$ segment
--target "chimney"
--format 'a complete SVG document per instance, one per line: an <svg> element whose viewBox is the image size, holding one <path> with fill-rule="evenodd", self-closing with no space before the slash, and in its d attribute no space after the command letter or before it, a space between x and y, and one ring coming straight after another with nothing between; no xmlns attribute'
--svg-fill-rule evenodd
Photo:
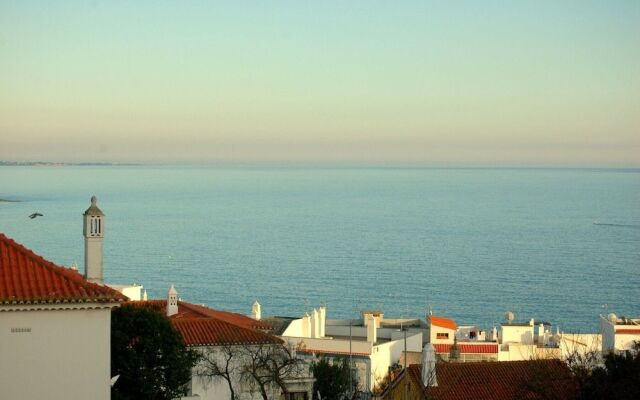
<svg viewBox="0 0 640 400"><path fill-rule="evenodd" d="M178 313L178 294L173 284L171 286L168 292L167 307L167 316L169 317Z"/></svg>
<svg viewBox="0 0 640 400"><path fill-rule="evenodd" d="M261 318L261 305L256 301L255 301L252 307L252 318L256 320L260 320Z"/></svg>
<svg viewBox="0 0 640 400"><path fill-rule="evenodd" d="M91 206L83 213L83 235L85 239L85 279L93 283L103 284L103 250L104 228L104 214L97 206L97 201L96 196L91 196Z"/></svg>
<svg viewBox="0 0 640 400"><path fill-rule="evenodd" d="M427 343L424 347L422 353L422 379L424 387L437 387L436 366L436 356L435 349L432 343Z"/></svg>
<svg viewBox="0 0 640 400"><path fill-rule="evenodd" d="M319 322L319 314L317 310L318 309L314 309L311 316L311 335L310 337L314 338L318 338L320 329Z"/></svg>
<svg viewBox="0 0 640 400"><path fill-rule="evenodd" d="M544 339L545 335L544 330L544 326L541 322L538 327L538 344L540 345L544 345Z"/></svg>
<svg viewBox="0 0 640 400"><path fill-rule="evenodd" d="M326 307L322 305L319 309L320 329L319 333L319 337L325 337L326 319Z"/></svg>
<svg viewBox="0 0 640 400"><path fill-rule="evenodd" d="M302 319L302 336L305 337L311 337L311 318L308 313L305 313L305 314Z"/></svg>
<svg viewBox="0 0 640 400"><path fill-rule="evenodd" d="M366 314L365 327L366 325L367 333L367 341L373 343L377 342L377 329L375 321L375 317L371 314Z"/></svg>

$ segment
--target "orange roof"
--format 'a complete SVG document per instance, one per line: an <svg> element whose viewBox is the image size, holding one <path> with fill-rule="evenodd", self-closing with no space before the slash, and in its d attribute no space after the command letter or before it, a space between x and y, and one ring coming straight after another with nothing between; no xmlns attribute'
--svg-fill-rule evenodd
<svg viewBox="0 0 640 400"><path fill-rule="evenodd" d="M616 329L615 333L618 334L640 334L640 329Z"/></svg>
<svg viewBox="0 0 640 400"><path fill-rule="evenodd" d="M424 388L424 394L426 398L435 398L441 400L451 400L474 399L480 400L521 399L540 399L545 398L539 393L535 393L532 389L536 387L541 387L553 394L555 399L574 399L577 385L567 365L559 360L529 360L527 361L479 362L471 363L437 363L436 368L437 387L424 387L421 376L421 366L416 364L408 366L409 376L414 385Z"/></svg>
<svg viewBox="0 0 640 400"><path fill-rule="evenodd" d="M0 233L0 304L41 303L59 303L70 302L74 303L91 302L118 302L127 300L127 297L109 287L88 282L84 277L75 270L59 266L47 260L11 239Z"/></svg>
<svg viewBox="0 0 640 400"><path fill-rule="evenodd" d="M259 331L263 329L270 329L271 325L262 321L258 321L240 314L217 310L203 306L199 306L182 301L178 301L178 313L169 317L172 324L181 334L185 343L189 346L252 344L277 344L282 342L278 337ZM147 301L132 301L128 303L140 307L149 307L164 314L166 310L167 300L151 300Z"/></svg>
<svg viewBox="0 0 640 400"><path fill-rule="evenodd" d="M241 314L218 310L182 301L178 301L178 313L169 317L173 320L185 318L214 318L239 326L253 329L268 330L272 328L270 324L264 321L256 320ZM150 301L132 302L133 303L141 303L152 307L163 312L166 310L167 300L148 300Z"/></svg>
<svg viewBox="0 0 640 400"><path fill-rule="evenodd" d="M442 327L453 330L457 330L457 326L456 324L453 320L442 317L436 316L429 316L429 318L431 325Z"/></svg>
<svg viewBox="0 0 640 400"><path fill-rule="evenodd" d="M458 348L460 349L460 353L467 354L497 354L499 351L497 343L489 343L485 344L473 343L462 343L458 342ZM433 344L435 349L436 353L449 353L452 346L452 344Z"/></svg>
<svg viewBox="0 0 640 400"><path fill-rule="evenodd" d="M239 326L214 318L180 318L171 320L172 324L181 334L186 345L190 346L215 345L254 344L278 344L283 342L274 336L266 334L256 330Z"/></svg>

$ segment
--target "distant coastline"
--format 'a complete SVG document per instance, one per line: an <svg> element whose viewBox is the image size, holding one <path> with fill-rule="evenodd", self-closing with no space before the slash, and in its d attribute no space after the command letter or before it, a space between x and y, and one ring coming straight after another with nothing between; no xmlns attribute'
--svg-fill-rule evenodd
<svg viewBox="0 0 640 400"><path fill-rule="evenodd" d="M62 162L40 161L4 161L0 160L0 166L53 166L57 167L62 166L137 166L142 164L134 163L124 163L102 162Z"/></svg>

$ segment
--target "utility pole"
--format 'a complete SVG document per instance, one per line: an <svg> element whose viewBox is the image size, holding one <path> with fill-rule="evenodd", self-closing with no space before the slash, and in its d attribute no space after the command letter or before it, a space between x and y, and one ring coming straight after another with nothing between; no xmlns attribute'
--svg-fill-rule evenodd
<svg viewBox="0 0 640 400"><path fill-rule="evenodd" d="M352 319L350 319L349 332L349 394L351 399L352 397L353 388L352 385L352 377L353 373L352 366Z"/></svg>
<svg viewBox="0 0 640 400"><path fill-rule="evenodd" d="M403 327L404 337L404 387L403 400L407 400L408 396L408 382L409 376L408 378L407 363L407 336L406 329L407 328Z"/></svg>

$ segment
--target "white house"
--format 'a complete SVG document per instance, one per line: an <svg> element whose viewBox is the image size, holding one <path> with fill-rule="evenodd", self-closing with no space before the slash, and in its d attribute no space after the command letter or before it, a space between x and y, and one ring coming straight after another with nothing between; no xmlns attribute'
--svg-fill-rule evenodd
<svg viewBox="0 0 640 400"><path fill-rule="evenodd" d="M209 361L213 361L218 367L228 369L232 387L238 399L243 400L263 399L258 389L241 371L251 363L250 357L258 352L275 352L285 348L282 340L265 332L272 329L272 325L260 320L260 305L256 303L253 308L255 319L244 315L210 308L203 305L192 304L179 299L177 291L172 284L166 300L150 300L130 303L143 307L150 307L162 313L166 313L172 324L181 334L186 345L202 353L205 357L193 370L191 379L188 385L188 396L181 399L231 399L231 392L228 381L221 377L214 378L206 376L211 367ZM314 380L310 374L308 366L301 365L292 376L287 376L285 380L288 394L285 398L277 385L267 385L267 398L276 400L311 399Z"/></svg>
<svg viewBox="0 0 640 400"><path fill-rule="evenodd" d="M296 347L299 354L306 354L310 360L320 357L330 359L351 359L353 368L358 377L359 390L370 394L388 373L391 366L399 362L406 345L406 351L421 351L426 326L418 320L408 319L384 319L384 314L380 311L362 311L360 320L326 320L326 307L321 307L299 318L270 317L265 320L280 328L273 332Z"/></svg>
<svg viewBox="0 0 640 400"><path fill-rule="evenodd" d="M443 317L433 316L426 316L430 333L430 340L440 358L447 360L462 362L483 361L512 361L551 358L561 358L563 353L559 344L560 334L552 334L550 323L531 319L527 322L514 322L514 313L506 313L507 321L501 324L499 331L495 326L489 334L474 326L464 326L460 327L452 320ZM568 335L565 340L569 340Z"/></svg>
<svg viewBox="0 0 640 400"><path fill-rule="evenodd" d="M101 284L101 270L90 276L94 284L73 269L57 266L0 233L0 390L4 399L102 399L110 399L110 335L111 309L127 299L123 294ZM94 233L100 233L101 226L93 225ZM91 257L95 246L90 244L88 252Z"/></svg>
<svg viewBox="0 0 640 400"><path fill-rule="evenodd" d="M602 335L602 353L608 353L615 351L623 351L631 349L634 343L640 340L640 318L635 318L619 317L612 313L605 317L600 314L600 319Z"/></svg>

